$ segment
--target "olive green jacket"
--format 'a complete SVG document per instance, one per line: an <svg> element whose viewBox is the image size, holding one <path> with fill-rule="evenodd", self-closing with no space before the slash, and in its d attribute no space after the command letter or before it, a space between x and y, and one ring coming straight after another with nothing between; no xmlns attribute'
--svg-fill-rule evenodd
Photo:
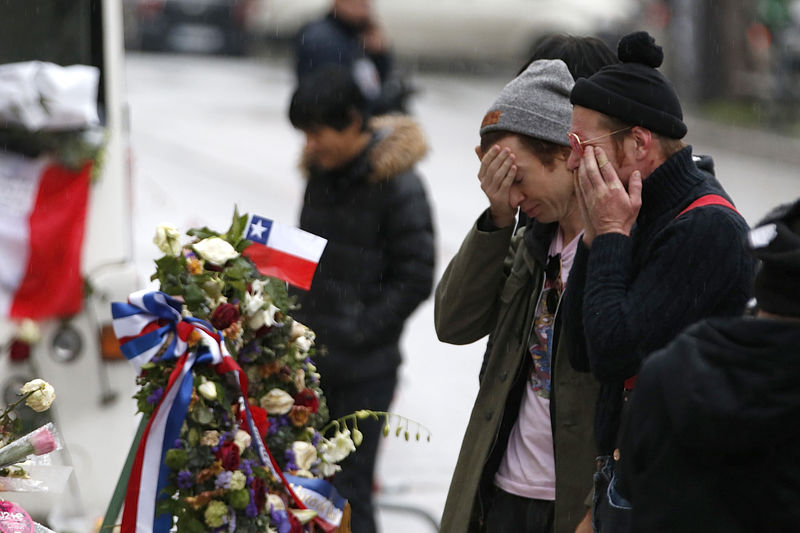
<svg viewBox="0 0 800 533"><path fill-rule="evenodd" d="M482 232L476 222L445 271L435 293L435 326L439 340L453 344L469 344L490 334L489 349L485 362L479 390L464 437L444 509L440 531L444 533L481 532L488 496L492 488L494 475L505 451L509 434L516 420L531 364L527 346L535 308L544 283L544 264L556 226L537 224L512 236L512 227ZM594 407L598 388L591 374L575 372L570 365L567 351L569 343L559 333L559 316L556 312L554 353L551 365L551 412L554 441L556 480L555 533L572 533L587 511L584 501L591 490L596 454L593 432ZM523 239L524 231L534 231L533 245L527 246Z"/></svg>

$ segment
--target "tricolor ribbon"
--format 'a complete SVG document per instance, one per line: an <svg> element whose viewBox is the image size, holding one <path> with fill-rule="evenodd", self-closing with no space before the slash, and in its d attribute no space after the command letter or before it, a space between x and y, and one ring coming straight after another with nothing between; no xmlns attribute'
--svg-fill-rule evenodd
<svg viewBox="0 0 800 533"><path fill-rule="evenodd" d="M170 497L161 491L167 484L169 469L164 463L165 454L174 445L186 417L193 390L193 367L198 364L211 364L219 374L232 372L241 392L238 404L244 412L260 460L284 486L299 510L307 508L284 476L256 428L247 401L247 380L245 374L226 349L223 336L208 323L192 317L181 317L181 302L161 292L142 290L129 295L128 303L112 302L113 327L121 345L122 352L140 373L142 366L158 356L158 360L177 360L165 390L147 423L134 459L126 494L121 533L168 533L172 526L172 516L167 514L156 516L156 501ZM336 526L318 516L315 520L325 531L332 531ZM188 350L190 338L197 333L200 337L195 349Z"/></svg>

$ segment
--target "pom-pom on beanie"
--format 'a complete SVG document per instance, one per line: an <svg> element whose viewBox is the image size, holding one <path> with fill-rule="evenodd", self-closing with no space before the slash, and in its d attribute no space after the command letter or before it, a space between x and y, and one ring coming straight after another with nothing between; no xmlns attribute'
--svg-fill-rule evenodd
<svg viewBox="0 0 800 533"><path fill-rule="evenodd" d="M518 76L509 82L502 90L485 115L480 130L481 135L494 131L505 131L523 135L565 146L569 146L567 135L570 127L572 108L569 97L574 81L565 63L560 60L538 60L533 62Z"/></svg>
<svg viewBox="0 0 800 533"><path fill-rule="evenodd" d="M626 123L643 127L666 137L677 139L683 138L688 131L683 121L682 109L677 95L671 83L657 69L663 61L663 50L647 32L639 31L624 36L619 42L617 54L621 63L604 67L588 78L578 78L570 96L571 102L618 119Z"/></svg>
<svg viewBox="0 0 800 533"><path fill-rule="evenodd" d="M800 198L793 203L780 206L771 211L749 234L749 246L752 253L762 262L754 282L754 293L759 308L776 315L800 317Z"/></svg>

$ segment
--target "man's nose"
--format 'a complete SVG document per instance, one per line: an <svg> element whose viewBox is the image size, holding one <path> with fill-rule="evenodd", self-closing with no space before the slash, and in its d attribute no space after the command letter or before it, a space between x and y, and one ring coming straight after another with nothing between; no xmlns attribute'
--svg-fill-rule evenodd
<svg viewBox="0 0 800 533"><path fill-rule="evenodd" d="M509 191L509 201L510 205L514 208L518 208L524 198L524 194L523 194L518 190L513 187Z"/></svg>

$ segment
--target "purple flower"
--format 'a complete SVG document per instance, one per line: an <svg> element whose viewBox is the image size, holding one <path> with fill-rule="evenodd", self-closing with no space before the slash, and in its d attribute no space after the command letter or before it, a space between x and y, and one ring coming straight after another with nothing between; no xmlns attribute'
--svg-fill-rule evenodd
<svg viewBox="0 0 800 533"><path fill-rule="evenodd" d="M315 431L314 435L312 436L311 443L314 447L317 447L319 443L321 437L319 432Z"/></svg>
<svg viewBox="0 0 800 533"><path fill-rule="evenodd" d="M160 387L154 390L153 390L151 394L147 397L146 401L151 405L157 405L163 395L163 389L164 388Z"/></svg>
<svg viewBox="0 0 800 533"><path fill-rule="evenodd" d="M277 527L278 533L289 533L291 529L291 524L285 511L281 510L274 510L274 509L270 511L270 516L272 521L275 525Z"/></svg>
<svg viewBox="0 0 800 533"><path fill-rule="evenodd" d="M268 433L269 435L273 435L277 433L279 429L280 426L279 419L275 417L268 417L269 425Z"/></svg>
<svg viewBox="0 0 800 533"><path fill-rule="evenodd" d="M223 471L218 474L215 483L215 488L222 488L226 489L230 487L230 484L232 476L232 471Z"/></svg>
<svg viewBox="0 0 800 533"><path fill-rule="evenodd" d="M252 475L252 465L255 462L249 459L243 459L240 465L240 469L249 479Z"/></svg>
<svg viewBox="0 0 800 533"><path fill-rule="evenodd" d="M258 509L255 503L255 493L253 489L249 489L250 491L250 501L247 506L245 512L247 517L252 518L256 517L258 514Z"/></svg>
<svg viewBox="0 0 800 533"><path fill-rule="evenodd" d="M188 470L181 470L177 475L177 484L180 489L187 489L192 487L194 483L194 477L192 473Z"/></svg>
<svg viewBox="0 0 800 533"><path fill-rule="evenodd" d="M173 448L183 449L183 443L180 439L176 439L173 445Z"/></svg>

